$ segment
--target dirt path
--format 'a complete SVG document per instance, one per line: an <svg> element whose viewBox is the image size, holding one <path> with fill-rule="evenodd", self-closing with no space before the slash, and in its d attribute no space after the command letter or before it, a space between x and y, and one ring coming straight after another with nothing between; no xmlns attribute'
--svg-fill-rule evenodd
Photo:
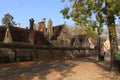
<svg viewBox="0 0 120 80"><path fill-rule="evenodd" d="M58 61L42 62L22 62L14 63L3 65L0 66L0 80L120 80L120 78L113 76L109 71L109 62L107 60L104 62L97 62L95 58L79 58L81 59L73 60Z"/></svg>

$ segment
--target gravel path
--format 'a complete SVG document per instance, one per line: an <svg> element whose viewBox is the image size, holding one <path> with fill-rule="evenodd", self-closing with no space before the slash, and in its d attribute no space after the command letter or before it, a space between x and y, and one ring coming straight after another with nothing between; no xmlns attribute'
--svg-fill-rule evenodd
<svg viewBox="0 0 120 80"><path fill-rule="evenodd" d="M35 62L21 62L8 64L2 65L0 65L0 80L120 80L119 75L114 75L114 74L109 72L109 60L105 60L105 62L97 62L96 58L92 58L88 57L90 58L82 58L74 60L70 60L60 61L59 60L53 61L47 61L41 62L43 61Z"/></svg>

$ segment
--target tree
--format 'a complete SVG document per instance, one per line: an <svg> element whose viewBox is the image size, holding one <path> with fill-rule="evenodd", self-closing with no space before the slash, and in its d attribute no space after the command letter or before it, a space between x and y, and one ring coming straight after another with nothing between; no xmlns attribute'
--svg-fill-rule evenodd
<svg viewBox="0 0 120 80"><path fill-rule="evenodd" d="M86 35L86 34L90 37L94 39L97 39L98 37L98 35L95 28L97 27L93 27L93 24L92 23L94 22L92 21L89 22L93 22L91 23L86 26L81 26L76 24L74 25L67 25L67 28L70 34L73 35Z"/></svg>
<svg viewBox="0 0 120 80"><path fill-rule="evenodd" d="M100 25L99 26L97 21L89 20L87 22L86 28L87 26L87 34L91 37L95 39L97 39L99 35L101 35L103 31L103 27L102 24Z"/></svg>
<svg viewBox="0 0 120 80"><path fill-rule="evenodd" d="M14 26L15 24L14 20L13 22L14 17L10 14L8 12L7 15L6 13L2 19L2 24L6 26Z"/></svg>
<svg viewBox="0 0 120 80"><path fill-rule="evenodd" d="M118 45L120 45L120 25L116 25L116 29L117 37Z"/></svg>
<svg viewBox="0 0 120 80"><path fill-rule="evenodd" d="M109 33L110 44L111 52L111 69L113 69L114 63L116 61L115 58L115 53L116 53L118 49L116 36L118 35L116 35L115 24L115 18L116 16L120 16L120 5L119 7L120 0L69 0L68 2L70 3L70 7L69 4L65 8L60 11L63 14L64 18L68 18L67 19L71 18L76 22L81 25L81 24L84 25L86 24L89 19L91 19L91 18L93 15L94 13L96 20L97 21L99 22L98 25L105 24L107 25ZM62 0L62 2L68 1L66 0Z"/></svg>

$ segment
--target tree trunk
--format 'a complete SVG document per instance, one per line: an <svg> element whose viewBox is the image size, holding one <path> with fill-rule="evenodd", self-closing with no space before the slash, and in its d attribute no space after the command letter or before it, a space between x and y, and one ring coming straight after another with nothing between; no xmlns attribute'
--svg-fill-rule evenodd
<svg viewBox="0 0 120 80"><path fill-rule="evenodd" d="M108 27L109 33L110 46L111 56L111 69L112 71L113 67L116 67L114 66L116 61L115 57L115 53L116 54L118 49L117 42L117 36L115 26L114 16L110 14L107 14Z"/></svg>

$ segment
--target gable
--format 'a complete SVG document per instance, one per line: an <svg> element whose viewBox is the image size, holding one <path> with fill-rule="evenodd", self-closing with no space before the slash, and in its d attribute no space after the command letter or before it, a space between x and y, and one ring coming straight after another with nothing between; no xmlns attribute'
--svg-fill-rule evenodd
<svg viewBox="0 0 120 80"><path fill-rule="evenodd" d="M53 27L53 35L51 39L52 40L57 40L57 38L60 34L64 26L64 24L63 24L61 25L60 25Z"/></svg>
<svg viewBox="0 0 120 80"><path fill-rule="evenodd" d="M9 29L9 27L7 27L5 35L3 42L4 43L12 43L13 42L12 39L11 33Z"/></svg>
<svg viewBox="0 0 120 80"><path fill-rule="evenodd" d="M74 35L73 37L72 35L71 41L71 45L74 46L78 47L79 44L79 47L89 47L89 43L87 35Z"/></svg>
<svg viewBox="0 0 120 80"><path fill-rule="evenodd" d="M33 37L34 43L36 45L45 46L43 45L48 46L53 46L51 44L47 39L42 32L38 31L34 31L33 29L34 34L31 33L31 31L33 30L22 28L17 27L9 26L9 28L7 27L0 27L0 41L3 42L3 39L5 42L7 42L5 40L7 40L8 41L9 40L9 42L12 42L13 40L13 44L15 42L19 43L23 42L21 43L30 43L29 39L30 35L30 34L35 37ZM6 34L6 37L5 35L7 28L10 29L8 30L9 32L10 33ZM7 37L8 35L9 38L9 39ZM4 40L4 39L4 38L6 39Z"/></svg>

